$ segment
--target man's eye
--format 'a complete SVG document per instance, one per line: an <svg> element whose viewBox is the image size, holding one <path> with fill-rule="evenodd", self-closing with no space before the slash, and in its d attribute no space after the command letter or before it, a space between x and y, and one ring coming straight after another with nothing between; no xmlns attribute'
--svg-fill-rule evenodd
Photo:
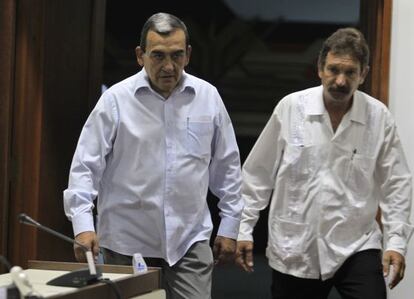
<svg viewBox="0 0 414 299"><path fill-rule="evenodd" d="M153 58L157 60L162 60L164 59L164 55L161 53L153 53L151 54L152 58Z"/></svg>
<svg viewBox="0 0 414 299"><path fill-rule="evenodd" d="M354 70L350 70L346 72L346 76L351 77L352 77L356 75L356 71Z"/></svg>
<svg viewBox="0 0 414 299"><path fill-rule="evenodd" d="M328 67L328 71L333 74L338 74L339 72L339 70L335 67Z"/></svg>
<svg viewBox="0 0 414 299"><path fill-rule="evenodd" d="M174 53L173 52L172 57L174 60L181 59L183 56L184 58L184 53L182 52L176 52L178 53Z"/></svg>

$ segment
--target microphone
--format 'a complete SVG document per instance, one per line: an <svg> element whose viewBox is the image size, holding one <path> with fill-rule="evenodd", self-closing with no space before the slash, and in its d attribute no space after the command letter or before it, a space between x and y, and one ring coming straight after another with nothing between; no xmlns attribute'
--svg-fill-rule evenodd
<svg viewBox="0 0 414 299"><path fill-rule="evenodd" d="M18 215L20 223L21 223L36 227L47 232L60 238L71 243L74 243L81 247L85 252L90 251L89 248L77 241L58 232L47 227L43 225L42 225L27 215L23 213L22 213Z"/></svg>
<svg viewBox="0 0 414 299"><path fill-rule="evenodd" d="M51 234L72 244L75 244L82 248L85 252L86 257L88 265L88 268L86 269L75 270L51 280L46 284L57 286L80 287L94 283L99 281L102 275L101 271L97 271L96 269L92 252L89 248L79 242L56 231L39 223L24 213L20 213L18 217L19 221L24 224L32 226Z"/></svg>

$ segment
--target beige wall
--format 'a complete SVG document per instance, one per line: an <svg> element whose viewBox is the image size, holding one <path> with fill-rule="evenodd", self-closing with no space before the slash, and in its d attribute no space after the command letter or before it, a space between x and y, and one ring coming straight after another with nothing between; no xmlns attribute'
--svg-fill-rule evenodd
<svg viewBox="0 0 414 299"><path fill-rule="evenodd" d="M413 73L414 67L414 60L413 56L414 50L414 1L410 0L393 0L392 28L391 49L391 61L389 105L391 111L395 117L406 155L412 171L414 172L414 135L413 131L414 125L414 77ZM412 238L408 249L406 274L404 280L393 290L389 292L389 299L409 299L413 298L414 266L414 238ZM412 207L411 223L414 223L414 210Z"/></svg>

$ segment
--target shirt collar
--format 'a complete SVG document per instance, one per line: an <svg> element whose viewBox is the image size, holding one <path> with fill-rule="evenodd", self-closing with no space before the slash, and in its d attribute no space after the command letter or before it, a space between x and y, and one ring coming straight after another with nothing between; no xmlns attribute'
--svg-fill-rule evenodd
<svg viewBox="0 0 414 299"><path fill-rule="evenodd" d="M353 121L360 122L358 123L365 124L366 122L366 117L367 103L364 98L362 92L358 91L355 91L353 99L353 103L349 112L350 114L350 119Z"/></svg>
<svg viewBox="0 0 414 299"><path fill-rule="evenodd" d="M354 94L353 103L349 112L350 120L358 122L364 124L366 123L366 114L367 104L363 97L361 92L357 90ZM306 114L311 115L322 115L325 113L326 109L324 105L323 98L323 86L321 85L310 92L313 94L307 94L314 100L310 101L307 101L308 105L306 105Z"/></svg>
<svg viewBox="0 0 414 299"><path fill-rule="evenodd" d="M326 109L325 108L323 101L323 89L322 85L312 89L309 89L310 93L304 96L310 100L306 100L306 106L305 110L307 115L322 115L324 114Z"/></svg>

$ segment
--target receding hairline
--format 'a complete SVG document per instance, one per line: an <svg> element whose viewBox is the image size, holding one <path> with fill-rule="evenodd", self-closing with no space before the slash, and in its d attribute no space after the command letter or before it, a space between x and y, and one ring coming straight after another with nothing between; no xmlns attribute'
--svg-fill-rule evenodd
<svg viewBox="0 0 414 299"><path fill-rule="evenodd" d="M171 20L172 16L164 13L160 13L153 16L153 27L149 29L151 30L161 34L167 34L176 30L180 28L177 27L172 25Z"/></svg>
<svg viewBox="0 0 414 299"><path fill-rule="evenodd" d="M146 40L148 32L151 31L165 36L170 34L176 31L182 31L185 36L186 46L190 45L189 44L189 36L187 28L184 22L180 19L172 14L160 12L153 15L146 21L141 32L141 36L140 45L145 52L146 44Z"/></svg>

